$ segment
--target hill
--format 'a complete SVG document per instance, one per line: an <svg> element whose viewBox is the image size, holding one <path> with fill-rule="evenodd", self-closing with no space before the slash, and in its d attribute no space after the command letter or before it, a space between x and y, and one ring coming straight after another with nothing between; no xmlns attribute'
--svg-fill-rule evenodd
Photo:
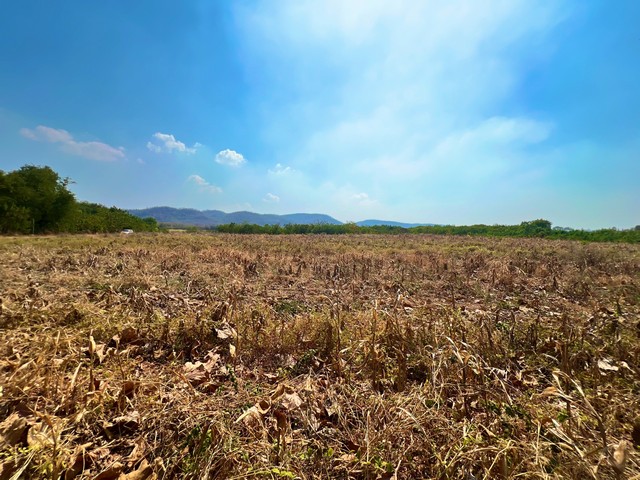
<svg viewBox="0 0 640 480"><path fill-rule="evenodd" d="M297 213L284 215L268 214L262 214L245 211L227 213L217 210L201 210L182 208L175 208L163 206L144 209L131 209L127 212L141 218L154 217L158 222L182 225L190 225L203 227L234 223L238 224L273 225L300 224L315 224L320 223L338 225L343 223L328 215L320 214Z"/></svg>

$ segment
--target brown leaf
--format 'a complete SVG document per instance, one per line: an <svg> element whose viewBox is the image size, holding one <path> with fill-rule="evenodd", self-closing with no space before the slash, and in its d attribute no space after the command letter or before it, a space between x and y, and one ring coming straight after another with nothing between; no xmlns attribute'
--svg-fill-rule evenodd
<svg viewBox="0 0 640 480"><path fill-rule="evenodd" d="M640 417L636 418L633 424L632 431L632 438L635 445L635 446L640 447Z"/></svg>
<svg viewBox="0 0 640 480"><path fill-rule="evenodd" d="M553 386L548 386L550 387L545 388L541 394L541 396L547 397L551 396L555 396L559 394L559 392L557 388Z"/></svg>
<svg viewBox="0 0 640 480"><path fill-rule="evenodd" d="M133 449L129 455L126 460L128 464L134 464L144 458L147 452L147 446L144 438L140 438L135 441Z"/></svg>
<svg viewBox="0 0 640 480"><path fill-rule="evenodd" d="M290 386L283 384L279 384L276 389L271 395L271 400L274 401L279 400L284 408L289 411L293 410L299 407L303 402L297 392Z"/></svg>
<svg viewBox="0 0 640 480"><path fill-rule="evenodd" d="M264 415L269 411L271 407L271 403L267 400L264 399L254 405L260 414Z"/></svg>
<svg viewBox="0 0 640 480"><path fill-rule="evenodd" d="M124 328L120 334L120 344L127 344L135 342L139 337L137 332L134 327L129 326Z"/></svg>
<svg viewBox="0 0 640 480"><path fill-rule="evenodd" d="M85 444L76 446L74 452L70 458L70 460L67 464L64 476L64 480L71 480L81 474L85 468L91 464L93 460L91 456L87 454L86 448L92 445L90 442Z"/></svg>
<svg viewBox="0 0 640 480"><path fill-rule="evenodd" d="M19 415L18 413L13 413L0 424L0 449L26 444L27 438L27 430L29 427L27 420Z"/></svg>
<svg viewBox="0 0 640 480"><path fill-rule="evenodd" d="M146 459L142 461L139 467L135 470L129 473L120 476L119 480L147 480L151 478L156 478L154 471L154 466L161 466L162 460L157 458L153 465L148 463Z"/></svg>
<svg viewBox="0 0 640 480"><path fill-rule="evenodd" d="M139 338L137 331L132 326L127 326L118 334L114 335L108 345L110 347L118 348L120 346L129 344L137 342Z"/></svg>
<svg viewBox="0 0 640 480"><path fill-rule="evenodd" d="M138 411L135 410L123 416L116 417L113 421L114 424L120 428L128 430L134 430L138 428L140 420L140 415Z"/></svg>
<svg viewBox="0 0 640 480"><path fill-rule="evenodd" d="M282 384L279 384L271 395L271 400L275 400L277 399L285 393L287 387L285 384L281 383Z"/></svg>
<svg viewBox="0 0 640 480"><path fill-rule="evenodd" d="M186 362L183 368L185 377L191 385L196 386L201 384L205 382L209 377L209 372L207 372L205 366L206 365L199 361L194 363L190 362Z"/></svg>
<svg viewBox="0 0 640 480"><path fill-rule="evenodd" d="M95 476L93 480L114 480L118 478L122 472L123 468L124 467L122 463L115 461L117 462L112 463L109 467L101 472L96 476Z"/></svg>
<svg viewBox="0 0 640 480"><path fill-rule="evenodd" d="M263 415L259 412L258 408L254 405L248 409L241 415L236 419L235 423L243 422L247 427L252 428L257 428L262 425L262 419Z"/></svg>
<svg viewBox="0 0 640 480"><path fill-rule="evenodd" d="M221 358L220 354L215 353L211 350L205 357L206 362L204 364L204 368L207 372L211 373L215 369L219 367L220 359Z"/></svg>
<svg viewBox="0 0 640 480"><path fill-rule="evenodd" d="M19 464L17 464L17 459L16 457L10 458L0 461L0 480L10 480L15 474L19 467Z"/></svg>
<svg viewBox="0 0 640 480"><path fill-rule="evenodd" d="M277 422L277 426L278 430L282 433L286 431L287 430L288 422L286 414L281 410L280 411L279 409L274 411L273 415L275 416Z"/></svg>
<svg viewBox="0 0 640 480"><path fill-rule="evenodd" d="M123 396L127 398L132 398L134 394L137 390L139 386L139 383L131 380L128 380L124 382L120 392L120 396Z"/></svg>
<svg viewBox="0 0 640 480"><path fill-rule="evenodd" d="M630 447L629 442L622 440L617 446L612 456L612 465L618 474L622 474L626 467L628 456L628 451Z"/></svg>
<svg viewBox="0 0 640 480"><path fill-rule="evenodd" d="M294 410L302 405L303 401L297 393L293 392L294 393L286 393L282 396L281 401L282 406L288 411Z"/></svg>
<svg viewBox="0 0 640 480"><path fill-rule="evenodd" d="M140 415L138 411L133 411L125 415L114 418L111 422L105 422L101 425L108 438L113 438L117 436L130 433L138 429L140 425Z"/></svg>

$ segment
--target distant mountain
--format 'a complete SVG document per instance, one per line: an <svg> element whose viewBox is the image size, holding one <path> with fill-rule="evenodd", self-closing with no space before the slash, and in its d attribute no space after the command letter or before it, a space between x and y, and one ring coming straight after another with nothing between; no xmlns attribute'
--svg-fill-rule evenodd
<svg viewBox="0 0 640 480"><path fill-rule="evenodd" d="M360 221L355 223L359 226L392 226L406 228L410 228L420 226L433 226L436 224L424 223L406 223L400 222L371 219Z"/></svg>
<svg viewBox="0 0 640 480"><path fill-rule="evenodd" d="M169 207L153 207L145 209L131 209L127 212L141 218L151 217L162 223L205 227L231 223L242 224L270 225L301 224L312 224L321 223L338 225L343 223L330 216L322 214L297 213L284 215L261 214L245 211L227 213L217 210L198 210L185 208L181 209Z"/></svg>

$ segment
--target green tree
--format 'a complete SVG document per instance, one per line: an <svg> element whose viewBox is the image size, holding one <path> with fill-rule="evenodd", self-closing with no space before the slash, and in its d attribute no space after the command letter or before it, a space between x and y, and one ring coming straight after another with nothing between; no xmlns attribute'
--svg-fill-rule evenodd
<svg viewBox="0 0 640 480"><path fill-rule="evenodd" d="M552 233L552 224L550 221L543 219L537 219L537 220L522 222L520 225L522 232L525 236L546 236Z"/></svg>
<svg viewBox="0 0 640 480"><path fill-rule="evenodd" d="M65 217L71 213L75 204L75 197L67 188L69 179L61 179L57 173L49 167L41 167L30 165L26 165L17 170L7 173L2 172L0 176L0 231L6 232L25 233L32 231L37 233L58 231L64 222Z"/></svg>

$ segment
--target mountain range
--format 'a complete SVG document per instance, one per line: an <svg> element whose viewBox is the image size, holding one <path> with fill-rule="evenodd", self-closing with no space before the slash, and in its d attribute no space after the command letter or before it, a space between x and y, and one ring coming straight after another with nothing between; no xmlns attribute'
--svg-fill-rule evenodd
<svg viewBox="0 0 640 480"><path fill-rule="evenodd" d="M300 224L315 224L319 223L339 225L343 223L329 215L312 213L298 213L281 215L271 214L265 214L243 211L228 213L218 210L200 210L185 208L176 208L163 206L143 209L132 209L126 210L131 214L141 218L151 217L162 223L178 226L191 226L206 227L232 223L241 224L271 225ZM388 225L408 228L416 226L434 224L419 224L369 219L355 223L360 226Z"/></svg>

